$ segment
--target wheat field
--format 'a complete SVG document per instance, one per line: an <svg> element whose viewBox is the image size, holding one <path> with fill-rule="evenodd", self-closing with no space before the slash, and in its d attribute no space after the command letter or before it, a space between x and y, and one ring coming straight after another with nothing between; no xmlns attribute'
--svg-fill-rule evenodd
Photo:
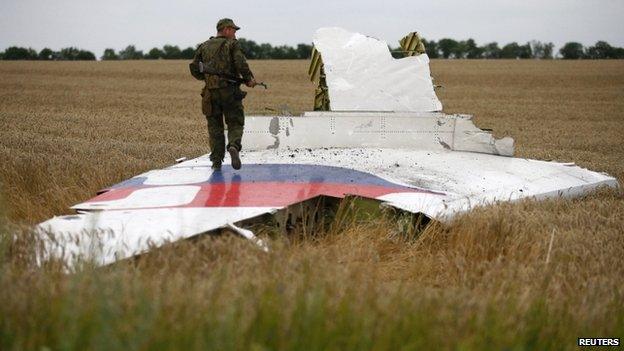
<svg viewBox="0 0 624 351"><path fill-rule="evenodd" d="M448 226L433 224L415 238L403 235L395 222L387 218L345 220L316 235L298 240L276 236L270 239L272 251L267 255L233 236L212 237L168 247L146 259L97 269L87 263L74 274L66 274L57 264L38 266L33 255L35 244L27 227L55 215L70 213L68 206L91 197L97 190L147 170L170 165L176 157L196 157L207 152L207 130L200 106L201 83L190 78L185 61L129 61L121 62L0 62L0 184L1 188L0 257L0 350L44 349L229 349L233 350L454 349L575 349L577 337L624 337L624 197L621 190L602 190L581 198L522 202L481 208L464 215ZM433 60L431 68L445 112L474 114L477 127L494 129L494 135L515 137L517 157L564 161L611 174L624 184L624 67L623 61ZM314 85L306 79L307 61L251 61L255 76L269 85L269 90L252 89L245 101L246 114L298 113L311 109Z"/></svg>

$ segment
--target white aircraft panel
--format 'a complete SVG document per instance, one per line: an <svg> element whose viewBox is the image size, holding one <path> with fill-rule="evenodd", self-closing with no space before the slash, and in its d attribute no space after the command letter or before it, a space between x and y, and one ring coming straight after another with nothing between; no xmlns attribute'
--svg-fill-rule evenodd
<svg viewBox="0 0 624 351"><path fill-rule="evenodd" d="M104 265L145 252L152 248L212 230L225 227L232 223L274 211L274 208L222 207L218 208L173 208L118 210L91 212L56 217L39 224L37 230L47 239L45 256L63 259L71 265L78 259L92 260L99 265Z"/></svg>
<svg viewBox="0 0 624 351"><path fill-rule="evenodd" d="M435 150L453 150L478 152L509 156L513 155L514 146L512 138L495 139L492 134L475 127L469 115L448 115L441 113L418 114L414 113L362 113L358 112L342 113L329 112L324 114L307 115L302 117L255 116L247 117L243 140L246 150L286 149L291 148L365 148L369 147L422 149Z"/></svg>
<svg viewBox="0 0 624 351"><path fill-rule="evenodd" d="M199 186L179 185L181 186L163 186L152 188L139 189L133 192L126 197L121 199L102 201L87 202L83 203L78 207L74 206L73 209L88 210L121 209L152 208L150 207L169 207L186 205L194 199L201 188ZM185 172L176 172L183 177ZM167 176L167 170L160 171ZM172 178L169 182L175 182Z"/></svg>
<svg viewBox="0 0 624 351"><path fill-rule="evenodd" d="M321 54L324 66L329 95L331 111L442 111L442 105L435 94L429 68L429 57L425 54L398 59L392 57L386 42L357 33L353 33L341 28L318 28L313 40L315 47Z"/></svg>

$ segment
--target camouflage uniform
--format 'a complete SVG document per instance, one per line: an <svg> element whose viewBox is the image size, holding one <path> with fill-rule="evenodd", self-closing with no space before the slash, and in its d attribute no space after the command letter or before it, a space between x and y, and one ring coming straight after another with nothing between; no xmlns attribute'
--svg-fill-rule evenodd
<svg viewBox="0 0 624 351"><path fill-rule="evenodd" d="M233 147L240 151L242 147L241 142L244 126L244 111L242 101L246 93L241 90L239 84L232 83L216 75L204 74L205 86L202 91L202 111L207 120L209 136L209 143L211 150L210 158L212 162L220 164L224 158L226 147L225 142L223 116L228 128L228 143L227 148ZM236 39L229 39L221 36L211 38L199 46L194 57L194 63L200 62L214 70L238 77L240 75L246 81L251 81L253 77L240 46Z"/></svg>

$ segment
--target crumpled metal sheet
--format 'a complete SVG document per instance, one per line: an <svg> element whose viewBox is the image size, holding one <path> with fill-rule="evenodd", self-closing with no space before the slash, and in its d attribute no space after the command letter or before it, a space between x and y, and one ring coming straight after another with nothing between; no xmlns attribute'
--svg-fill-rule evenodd
<svg viewBox="0 0 624 351"><path fill-rule="evenodd" d="M601 186L619 186L613 177L568 164L504 157L480 153L449 151L368 148L314 149L305 148L242 152L243 168L237 171L225 164L221 172L212 172L208 154L164 169L150 171L113 186L94 198L72 207L80 212L75 215L55 217L38 225L40 231L52 235L47 246L49 256L60 257L69 262L78 257L92 259L99 264L106 264L148 251L152 248L220 228L231 227L237 222L267 214L321 195L336 197L354 195L378 200L382 203L414 213L422 213L443 223L477 206L532 197L536 199L577 196ZM246 232L236 231L266 249L264 244Z"/></svg>
<svg viewBox="0 0 624 351"><path fill-rule="evenodd" d="M322 55L330 99L330 110L335 111L406 111L421 112L442 110L442 105L435 94L429 68L429 57L425 54L397 59L392 58L386 42L357 33L353 33L338 27L318 29L313 40L315 47Z"/></svg>
<svg viewBox="0 0 624 351"><path fill-rule="evenodd" d="M274 211L274 208L251 207L170 207L154 205L150 208L140 207L121 209L114 209L114 204L109 204L107 210L89 211L79 210L76 215L56 216L39 224L36 229L44 239L45 251L42 255L46 258L58 258L63 260L71 267L78 260L89 260L98 265L104 265L147 252L152 249L219 228L224 228L233 223Z"/></svg>

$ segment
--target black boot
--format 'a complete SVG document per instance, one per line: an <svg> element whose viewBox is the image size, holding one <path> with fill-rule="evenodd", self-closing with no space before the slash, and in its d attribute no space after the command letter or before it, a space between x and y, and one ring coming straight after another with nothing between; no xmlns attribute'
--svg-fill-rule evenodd
<svg viewBox="0 0 624 351"><path fill-rule="evenodd" d="M213 161L212 165L212 169L216 171L220 171L222 166L222 162L220 161Z"/></svg>
<svg viewBox="0 0 624 351"><path fill-rule="evenodd" d="M241 167L241 161L239 155L239 151L234 147L232 146L228 148L228 151L231 157L231 159L232 167L236 170L240 169Z"/></svg>

